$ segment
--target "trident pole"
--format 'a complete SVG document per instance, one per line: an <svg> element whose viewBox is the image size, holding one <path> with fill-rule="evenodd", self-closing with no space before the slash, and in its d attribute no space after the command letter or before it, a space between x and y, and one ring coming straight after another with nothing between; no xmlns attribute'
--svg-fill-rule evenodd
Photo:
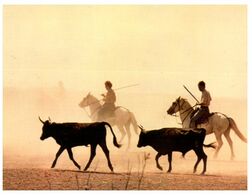
<svg viewBox="0 0 252 195"><path fill-rule="evenodd" d="M184 84L183 86L186 90L197 102L198 104L199 102L197 99L189 90Z"/></svg>

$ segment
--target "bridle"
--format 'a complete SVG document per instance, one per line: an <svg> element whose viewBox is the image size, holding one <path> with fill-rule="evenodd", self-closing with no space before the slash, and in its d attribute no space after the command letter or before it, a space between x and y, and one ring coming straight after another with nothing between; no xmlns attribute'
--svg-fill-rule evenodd
<svg viewBox="0 0 252 195"><path fill-rule="evenodd" d="M95 101L97 102L87 103L87 106L84 106L83 108L89 118L92 120L93 115L97 112L98 112L98 111L100 108L100 106L97 106L97 107L93 112L89 114L87 110L86 111L86 107L98 102L100 101Z"/></svg>
<svg viewBox="0 0 252 195"><path fill-rule="evenodd" d="M185 120L186 120L189 115L190 117L190 114L195 110L193 108L198 105L196 103L195 105L187 109L181 113L179 114L181 115L185 113L190 110L191 110L191 111L187 113L187 114L182 120L182 124L183 124ZM174 109L178 106L178 111L181 111L181 108L183 108L183 104L184 105L186 101L184 100L181 106L180 103L180 98L177 102L176 100L176 107ZM176 117L176 112L175 115Z"/></svg>

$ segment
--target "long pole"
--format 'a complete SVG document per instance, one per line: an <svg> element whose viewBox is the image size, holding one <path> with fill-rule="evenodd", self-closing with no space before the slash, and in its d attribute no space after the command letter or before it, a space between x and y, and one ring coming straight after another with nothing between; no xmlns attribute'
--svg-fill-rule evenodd
<svg viewBox="0 0 252 195"><path fill-rule="evenodd" d="M185 85L182 86L187 90L187 91L197 102L198 104L199 102L195 96L193 95Z"/></svg>
<svg viewBox="0 0 252 195"><path fill-rule="evenodd" d="M121 87L114 89L115 91L120 90L126 88L137 86L140 84L131 84L133 85L129 85ZM91 105L98 102L102 101L104 99L99 99L101 100L98 100L94 102L89 104L90 105Z"/></svg>
<svg viewBox="0 0 252 195"><path fill-rule="evenodd" d="M115 91L120 90L126 88L137 86L140 84L131 84L133 85L129 85L121 87L114 89Z"/></svg>

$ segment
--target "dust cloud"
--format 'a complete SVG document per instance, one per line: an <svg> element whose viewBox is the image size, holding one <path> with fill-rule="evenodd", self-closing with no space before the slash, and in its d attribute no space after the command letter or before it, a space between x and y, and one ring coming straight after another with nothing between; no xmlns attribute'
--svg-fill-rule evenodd
<svg viewBox="0 0 252 195"><path fill-rule="evenodd" d="M4 110L3 153L3 164L4 168L49 168L59 147L52 138L42 141L39 139L42 132L42 125L38 118L39 115L43 120L47 120L49 116L53 122L91 122L85 111L77 105L83 97L87 95L88 91L69 89L64 87L64 83L60 82L54 86L45 88L26 88L4 87ZM136 92L136 89L125 90L117 91L117 105L124 106L134 113L138 123L144 126L147 130L156 129L163 127L180 127L180 121L178 117L169 116L165 113L167 109L179 94ZM148 163L147 169L150 171L157 171L154 160L156 153L151 147L141 148L137 148L138 135L136 135L131 126L132 140L130 149L126 151L127 141L127 135L123 141L123 147L120 149L115 148L112 143L112 137L110 133L107 134L107 140L108 146L111 152L111 159L115 164L117 171L126 172L129 161L132 163L132 170L137 172L139 164L139 159L142 158L144 153L150 153L151 160ZM229 147L224 137L223 138L224 143L217 160L213 159L214 150L209 149L205 149L210 161L209 165L211 172L219 172L213 167L221 167L222 173L229 173L230 167L237 166L232 173L237 172L246 174L246 170L247 152L247 144L243 143L233 131L231 131L231 137L234 143L234 148L236 156L235 161L229 161L231 156ZM245 99L238 99L226 98L214 98L210 111L217 111L222 112L234 118L239 128L244 135L247 136L247 104ZM179 153L174 153L174 166L177 170L182 169L191 172L195 158L194 152L190 152L186 155L187 160L181 161ZM90 152L90 147L77 147L72 150L76 160L81 163L82 167L87 162ZM74 169L75 167L69 159L65 151L58 161L57 168L65 168ZM105 157L100 148L97 151L97 155L93 163L93 167L100 161L105 161ZM212 134L206 137L205 143L209 143L215 141L215 136ZM167 158L161 156L160 161L163 166L167 167ZM113 127L118 140L122 136L117 128ZM102 88L92 94L99 98L100 93L104 92ZM100 163L98 167L108 172L106 165ZM184 94L190 101L192 105L194 103L187 94ZM90 109L86 109L88 113Z"/></svg>

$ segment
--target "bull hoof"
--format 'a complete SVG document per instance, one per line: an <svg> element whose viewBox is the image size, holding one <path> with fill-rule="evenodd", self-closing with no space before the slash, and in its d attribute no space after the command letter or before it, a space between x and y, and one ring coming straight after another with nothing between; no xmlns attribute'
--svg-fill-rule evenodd
<svg viewBox="0 0 252 195"><path fill-rule="evenodd" d="M163 168L161 166L157 166L158 169L162 171L163 171Z"/></svg>
<svg viewBox="0 0 252 195"><path fill-rule="evenodd" d="M205 175L205 174L204 170L201 174L201 175Z"/></svg>
<svg viewBox="0 0 252 195"><path fill-rule="evenodd" d="M171 173L171 170L168 170L167 173Z"/></svg>

